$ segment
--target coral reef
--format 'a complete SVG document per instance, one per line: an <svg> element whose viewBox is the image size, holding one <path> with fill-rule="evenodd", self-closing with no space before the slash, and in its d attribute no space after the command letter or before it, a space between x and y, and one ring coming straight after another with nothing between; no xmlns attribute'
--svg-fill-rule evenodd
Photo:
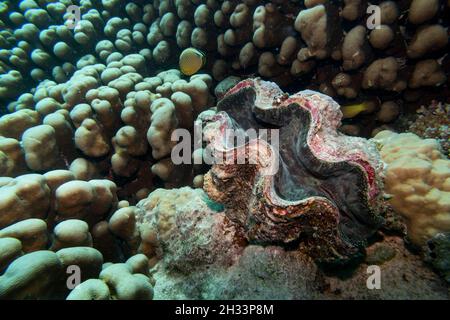
<svg viewBox="0 0 450 320"><path fill-rule="evenodd" d="M182 50L191 46L206 52L208 62L206 69L211 70L215 80L220 81L230 75L239 76L257 74L283 85L292 85L301 80L308 80L310 88L334 96L342 102L356 97L344 96L331 89L331 83L336 75L344 71L357 82L361 76L374 72L380 77L397 78L395 82L382 84L380 88L399 93L395 96L407 105L413 102L408 98L422 87L447 86L446 81L431 80L419 83L415 81L419 69L432 67L434 73L442 74L448 64L448 59L443 59L448 47L445 19L449 9L448 5L438 1L376 1L381 13L380 26L371 26L372 18L367 12L368 1L313 1L281 0L269 1L205 0L160 0L150 3L143 1L66 1L56 4L45 1L5 1L2 6L1 18L4 29L1 34L2 51L0 55L2 92L0 98L8 100L19 98L20 92L45 79L50 79L60 83L67 81L81 64L93 62L98 59L110 62L120 60L122 56L132 55L136 62L133 67L151 68L173 64ZM379 96L375 86L367 84L362 87L356 84L353 88L359 100ZM80 7L81 19L76 28L71 30L71 17L65 10L71 3ZM125 84L125 75L119 83Z"/></svg>
<svg viewBox="0 0 450 320"><path fill-rule="evenodd" d="M93 277L81 283L74 288L67 297L67 300L151 300L153 297L153 289L154 281L149 274L148 264L148 260L146 256L142 254L131 256L125 263L108 263L104 264L100 273L97 279Z"/></svg>
<svg viewBox="0 0 450 320"><path fill-rule="evenodd" d="M117 206L116 184L108 179L86 181L76 180L71 172L67 170L53 170L43 175L37 174L27 174L5 180L0 189L2 200L0 208L0 228L6 227L23 220L31 218L45 219L49 225L69 219L83 219L91 225L99 221Z"/></svg>
<svg viewBox="0 0 450 320"><path fill-rule="evenodd" d="M373 29L367 1L285 0L101 0L16 0L0 2L0 299L50 299L91 300L191 298L271 299L441 299L448 298L448 286L403 244L404 218L409 241L420 246L422 258L448 282L449 180L448 151L448 20L450 5L441 1L374 1L381 11L381 25ZM199 122L206 135L202 147L183 155L194 160L194 164L174 164L170 156L176 143L171 136L178 128L192 134ZM245 139L234 149L225 129L279 129L279 156L265 138ZM190 47L202 51L202 67L198 73L187 77L178 66L180 53ZM383 290L366 289L367 266L377 264L383 271ZM378 132L407 127L426 141L414 135ZM204 163L226 155L233 163ZM69 271L78 266L81 276L76 282ZM423 105L416 120L407 118ZM341 134L366 137L377 135L373 141ZM240 157L253 163L237 166ZM69 8L80 9L80 21L74 14ZM340 270L325 270L338 264ZM352 273L343 278L340 271Z"/></svg>
<svg viewBox="0 0 450 320"><path fill-rule="evenodd" d="M385 192L391 197L389 201L397 213L405 218L408 236L413 243L423 246L436 234L450 231L450 187L448 183L450 178L450 160L442 154L438 141L433 139L422 139L411 133L403 133L399 134L389 131L382 131L372 139L379 144L381 157L386 164L385 183Z"/></svg>
<svg viewBox="0 0 450 320"><path fill-rule="evenodd" d="M132 184L137 176L145 175L149 181L142 181L128 197L131 201L138 189L151 188L156 176L168 185L188 182L190 175L190 168L169 166L167 161L172 143L170 139L172 131L177 128L191 129L194 117L214 100L209 100L210 77L206 75L194 75L190 81L183 80L179 71L174 69L159 73L154 77L143 78L136 73L124 73L137 78L133 83L123 79L111 80L108 75L115 72L114 67L97 64L86 66L76 72L67 82L60 85L50 81L43 82L35 89L34 98L38 101L34 109L20 109L4 116L0 120L1 148L1 160L0 171L3 176L13 176L30 172L43 172L54 169L71 169L76 176L88 181L91 177L114 175L122 178L122 185ZM91 88L82 89L80 85L86 86L86 73L95 73L97 80L90 76L94 80ZM71 89L75 92L75 96L70 95ZM150 164L151 170L146 169ZM54 95L57 99L49 96Z"/></svg>
<svg viewBox="0 0 450 320"><path fill-rule="evenodd" d="M103 263L103 257L96 249L87 247L71 247L54 252L45 250L37 251L26 254L14 260L0 278L0 299L63 299L67 296L67 300L152 300L154 282L148 272L147 259L144 255L136 255L131 257L124 263ZM83 281L70 290L67 287L67 271L70 266L78 266Z"/></svg>
<svg viewBox="0 0 450 320"><path fill-rule="evenodd" d="M0 119L1 151L1 174L12 177L29 172L44 172L54 169L77 169L77 175L85 180L95 177L117 178L120 182L119 189L127 195L123 197L135 203L139 190L150 190L156 185L172 186L192 182L191 168L172 165L167 159L170 154L171 132L177 128L191 129L194 118L207 107L214 105L211 77L205 74L185 78L178 70L167 68L168 58L174 61L172 52L174 43L165 37L175 36L177 18L170 13L159 19L157 14L159 3L149 4L120 1L111 2L64 1L57 4L44 1L24 1L17 3L7 1L2 4L2 28L1 72L2 94L0 98L10 113ZM70 25L71 17L66 9L71 4L78 5L82 17L73 30Z"/></svg>
<svg viewBox="0 0 450 320"><path fill-rule="evenodd" d="M0 299L37 299L64 298L69 290L66 285L66 280L67 276L66 271L69 266L75 265L80 268L83 281L96 276L100 272L103 261L103 257L96 249L87 247L71 247L73 248L62 249L56 252L45 250L34 251L23 255L12 262L0 278Z"/></svg>

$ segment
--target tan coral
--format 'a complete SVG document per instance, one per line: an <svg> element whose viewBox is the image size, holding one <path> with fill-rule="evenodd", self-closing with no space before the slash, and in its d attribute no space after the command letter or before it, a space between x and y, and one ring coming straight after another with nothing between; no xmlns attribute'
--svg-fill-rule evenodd
<svg viewBox="0 0 450 320"><path fill-rule="evenodd" d="M20 221L0 230L0 238L11 237L20 240L22 247L22 251L25 253L46 249L48 241L47 226L46 222L40 219L32 219L34 218Z"/></svg>
<svg viewBox="0 0 450 320"><path fill-rule="evenodd" d="M327 16L325 6L319 5L309 9L300 11L300 12L295 21L295 29L301 33L303 39L308 45L307 52L308 50L308 56L314 56L320 59L326 58L327 54L326 45L327 47Z"/></svg>
<svg viewBox="0 0 450 320"><path fill-rule="evenodd" d="M0 134L5 137L20 139L23 133L27 129L31 127L39 124L40 118L39 113L33 110L24 109L5 115L0 118Z"/></svg>
<svg viewBox="0 0 450 320"><path fill-rule="evenodd" d="M45 218L50 204L50 190L43 176L36 174L28 174L17 177L0 187L0 195L3 200L0 205L0 227L2 228L22 220L30 218Z"/></svg>
<svg viewBox="0 0 450 320"><path fill-rule="evenodd" d="M411 77L408 84L412 88L418 88L424 86L439 86L445 83L447 77L445 73L442 69L440 64L436 60L432 59L429 59L418 62L415 67Z"/></svg>
<svg viewBox="0 0 450 320"><path fill-rule="evenodd" d="M358 69L362 65L363 65L367 58L367 52L366 29L363 25L359 25L350 30L345 37L343 42L342 49L343 66L344 70L351 70Z"/></svg>
<svg viewBox="0 0 450 320"><path fill-rule="evenodd" d="M380 25L380 26L374 29L370 32L369 41L373 48L380 49L380 50L385 49L389 46L394 39L394 33L391 27L387 25Z"/></svg>
<svg viewBox="0 0 450 320"><path fill-rule="evenodd" d="M351 21L353 21L359 18L364 12L363 13L364 5L364 1L362 0L344 0L345 5L341 13L341 16L345 19Z"/></svg>
<svg viewBox="0 0 450 320"><path fill-rule="evenodd" d="M418 29L414 37L409 45L407 49L407 53L408 57L413 58L419 58L425 55L430 52L438 50L444 47L448 44L448 37L446 29L440 25L429 25Z"/></svg>
<svg viewBox="0 0 450 320"><path fill-rule="evenodd" d="M440 4L438 0L413 0L410 5L408 17L409 21L414 24L421 24L431 19L435 16L439 9Z"/></svg>
<svg viewBox="0 0 450 320"><path fill-rule="evenodd" d="M102 129L94 119L87 118L82 122L80 126L75 132L75 144L82 152L88 156L95 157L100 157L105 155L110 151L110 147L102 131Z"/></svg>
<svg viewBox="0 0 450 320"><path fill-rule="evenodd" d="M389 201L397 213L404 217L408 228L408 236L416 245L425 245L428 240L437 233L450 231L450 162L442 153L438 142L433 139L422 139L411 133L398 134L390 131L382 131L372 139L380 145L381 156L387 166L385 176L385 192L392 197Z"/></svg>
<svg viewBox="0 0 450 320"><path fill-rule="evenodd" d="M33 170L39 171L52 169L58 163L59 157L59 151L56 140L56 133L52 126L46 125L40 125L27 129L22 136L22 144L25 156L25 160L29 168Z"/></svg>
<svg viewBox="0 0 450 320"><path fill-rule="evenodd" d="M398 75L400 67L396 59L392 57L389 57L384 59L379 59L372 62L365 71L362 83L363 88L367 89L374 88L384 89L398 92L403 91L406 87L406 81L399 79L399 75Z"/></svg>
<svg viewBox="0 0 450 320"><path fill-rule="evenodd" d="M61 221L69 219L81 219L91 224L100 221L106 214L115 209L117 203L116 186L114 183L108 180L90 180L89 182L77 180L73 180L63 184L56 189L55 196L55 208L57 212L57 220Z"/></svg>

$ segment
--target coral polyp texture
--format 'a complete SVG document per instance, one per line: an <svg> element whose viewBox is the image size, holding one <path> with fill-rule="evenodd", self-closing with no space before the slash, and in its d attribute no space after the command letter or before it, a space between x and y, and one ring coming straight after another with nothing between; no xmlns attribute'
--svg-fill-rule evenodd
<svg viewBox="0 0 450 320"><path fill-rule="evenodd" d="M448 36L450 1L433 0L391 1L263 0L6 0L0 2L0 299L274 299L448 298L449 264L449 73ZM382 272L382 290L366 290L367 266L378 264ZM81 283L69 287L70 267L79 266ZM368 10L372 4L379 9L377 19ZM182 132L192 140L174 141Z"/></svg>
<svg viewBox="0 0 450 320"><path fill-rule="evenodd" d="M290 96L284 93L273 83L255 79L250 79L239 83L229 91L217 106L217 114L201 117L204 127L204 134L214 157L223 156L226 160L224 164L214 164L204 178L204 187L210 198L224 204L232 215L230 219L244 226L247 238L252 241L264 243L289 243L304 238L306 248L320 261L332 261L351 257L370 235L374 233L381 221L382 202L381 197L382 184L380 175L383 167L374 144L362 138L350 137L336 132L342 116L337 103L325 95L311 91L303 91ZM245 144L233 146L227 133L232 130L269 129L279 134L279 146L263 146L262 138L252 139ZM248 161L244 168L239 162L240 155ZM251 156L257 157L250 164Z"/></svg>
<svg viewBox="0 0 450 320"><path fill-rule="evenodd" d="M412 242L418 245L425 245L428 240L440 233L450 232L450 161L442 152L438 141L433 139L422 139L413 133L396 133L388 131L382 131L373 138L380 146L380 152L386 165L385 186L385 192L391 196L389 201L397 213L401 214L406 221L408 235Z"/></svg>

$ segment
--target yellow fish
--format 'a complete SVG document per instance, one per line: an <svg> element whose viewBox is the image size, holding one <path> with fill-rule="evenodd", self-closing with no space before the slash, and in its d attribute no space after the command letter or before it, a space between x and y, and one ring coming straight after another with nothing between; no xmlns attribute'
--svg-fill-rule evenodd
<svg viewBox="0 0 450 320"><path fill-rule="evenodd" d="M365 103L359 103L361 104L356 104L352 105L344 106L341 107L341 111L343 114L343 118L352 118L356 116L360 113L368 109L369 106Z"/></svg>
<svg viewBox="0 0 450 320"><path fill-rule="evenodd" d="M206 62L206 58L204 53L197 49L193 48L186 48L181 54L179 60L179 64L181 72L185 75L190 76L194 74L200 70L204 66Z"/></svg>

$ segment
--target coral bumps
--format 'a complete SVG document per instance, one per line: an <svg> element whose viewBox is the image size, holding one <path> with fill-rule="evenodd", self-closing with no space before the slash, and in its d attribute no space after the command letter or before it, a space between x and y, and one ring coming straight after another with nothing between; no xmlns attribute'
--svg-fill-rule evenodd
<svg viewBox="0 0 450 320"><path fill-rule="evenodd" d="M405 133L399 134L388 131L382 131L375 136L374 140L379 143L381 148L380 152L384 161L387 165L385 181L385 192L392 196L390 202L396 212L405 218L408 230L408 236L416 245L424 245L427 241L438 233L450 231L450 162L441 151L438 141L433 139L422 139L411 133Z"/></svg>
<svg viewBox="0 0 450 320"><path fill-rule="evenodd" d="M291 96L285 95L275 84L257 79L250 79L239 83L217 105L218 114L199 116L205 127L205 135L213 154L224 153L226 159L237 160L220 164L215 164L205 177L205 190L212 199L224 204L230 213L229 218L244 227L247 238L251 241L267 243L291 243L301 239L312 256L321 261L336 262L353 256L368 237L376 230L379 223L382 204L380 199L382 163L373 144L365 139L345 136L336 131L342 115L337 104L330 98L312 91L303 91ZM259 129L276 128L279 133L279 154L272 148L256 151L256 161L242 165L237 162L239 155L250 159L250 152L262 144L261 139L251 139L244 144L230 147L227 129ZM268 173L263 170L279 161L278 170Z"/></svg>

